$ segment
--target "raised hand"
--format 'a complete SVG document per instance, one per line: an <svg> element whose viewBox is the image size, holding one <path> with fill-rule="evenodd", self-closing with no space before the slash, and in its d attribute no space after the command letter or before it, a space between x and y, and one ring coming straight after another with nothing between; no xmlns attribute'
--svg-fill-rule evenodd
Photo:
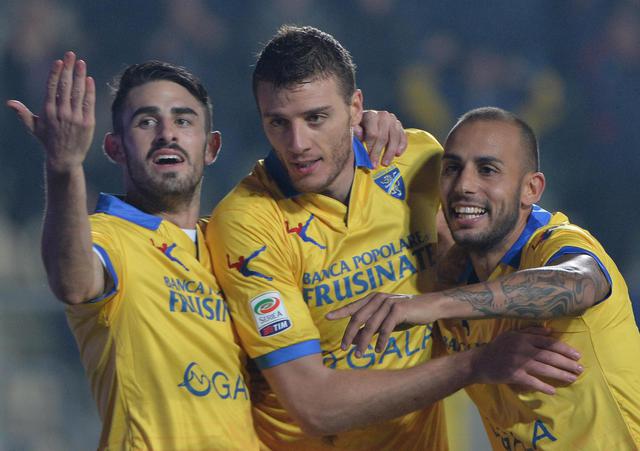
<svg viewBox="0 0 640 451"><path fill-rule="evenodd" d="M405 151L407 144L407 140L405 132L401 123L394 114L385 111L365 110L360 125L354 128L354 132L358 138L366 142L374 168L378 168L378 162L383 149L385 150L382 161L382 166L388 166L395 157L400 155Z"/></svg>
<svg viewBox="0 0 640 451"><path fill-rule="evenodd" d="M473 371L477 373L477 380L481 383L502 383L514 385L520 390L535 390L551 395L555 393L555 387L549 383L548 379L552 379L562 385L574 382L584 369L577 361L581 357L577 350L549 336L551 330L537 327L531 327L518 331L509 331L500 335L493 341L487 345L476 349L477 354L473 366Z"/></svg>
<svg viewBox="0 0 640 451"><path fill-rule="evenodd" d="M65 171L82 164L91 145L95 128L95 83L92 77L87 76L86 63L82 60L76 60L76 55L72 52L66 52L63 60L54 60L47 82L47 88L42 112L39 116L34 114L22 103L16 100L9 100L6 105L15 111L30 132L35 135L44 146L48 168L57 171Z"/></svg>

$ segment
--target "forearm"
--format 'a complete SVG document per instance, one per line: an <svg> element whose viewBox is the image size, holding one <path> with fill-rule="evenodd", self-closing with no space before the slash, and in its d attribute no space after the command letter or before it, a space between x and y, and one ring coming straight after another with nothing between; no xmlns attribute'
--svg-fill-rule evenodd
<svg viewBox="0 0 640 451"><path fill-rule="evenodd" d="M46 191L46 202L41 245L42 256L51 289L59 299L72 304L83 302L99 295L104 287L104 278L97 277L100 272L96 266L97 258L93 251L87 208L86 186L83 167L79 165L69 169L57 170L50 167L45 167Z"/></svg>
<svg viewBox="0 0 640 451"><path fill-rule="evenodd" d="M305 432L314 435L328 435L391 419L425 407L474 382L477 375L472 369L474 351L432 360L410 369L396 370L334 370L318 366L308 367L304 372L298 373L300 384L293 384L270 374L270 370L266 370L265 374L272 387L289 412L299 423Z"/></svg>
<svg viewBox="0 0 640 451"><path fill-rule="evenodd" d="M433 301L433 308L437 311L434 319L449 318L480 318L484 317L551 318L579 314L599 300L598 296L607 291L600 279L593 276L590 270L584 270L576 266L550 266L533 269L523 270L493 281L464 286L426 295L424 300L427 304Z"/></svg>

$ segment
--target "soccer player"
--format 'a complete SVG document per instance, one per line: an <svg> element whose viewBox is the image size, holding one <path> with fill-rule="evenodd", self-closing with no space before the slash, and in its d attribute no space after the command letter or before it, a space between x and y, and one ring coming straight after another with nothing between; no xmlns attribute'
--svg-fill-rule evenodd
<svg viewBox="0 0 640 451"><path fill-rule="evenodd" d="M359 122L363 106L362 93L355 88L354 67L349 54L333 37L312 27L282 27L260 54L253 74L253 87L264 130L273 150L215 209L206 232L217 277L227 297L242 344L270 385L256 384L254 421L263 447L270 449L447 449L441 405L434 402L467 384L482 381L506 381L544 390L544 383L536 377L551 376L568 382L579 369L569 350L539 334L509 335L493 346L506 350L492 354L491 346L429 362L432 326L421 326L394 333L383 353L342 351L339 346L344 325L327 322L325 313L382 286L393 291L417 293L432 288L436 238L437 182L440 169L441 146L427 132L408 131L408 150L390 166L376 169L361 142L353 137L351 127ZM557 350L567 356L540 349ZM349 371L369 368L379 371Z"/></svg>
<svg viewBox="0 0 640 451"><path fill-rule="evenodd" d="M108 156L123 168L126 196L101 195L94 215L86 213L86 189L83 165L94 134L95 83L87 74L85 63L70 52L54 63L49 75L43 113L38 117L16 100L8 103L45 148L46 204L42 242L42 254L51 290L66 306L67 319L75 336L103 425L98 449L258 449L258 445L251 418L250 401L243 368L245 356L235 338L228 310L212 272L210 259L198 220L203 167L213 162L220 147L220 133L211 129L211 105L205 88L186 70L166 63L152 62L129 66L121 76L112 106L113 132L105 136L104 149Z"/></svg>
<svg viewBox="0 0 640 451"><path fill-rule="evenodd" d="M636 450L640 445L640 336L636 326L626 285L615 264L594 237L585 230L573 224L561 213L552 214L537 206L545 186L545 177L539 170L537 141L530 127L511 113L497 108L480 108L464 114L448 135L445 146L441 179L442 201L447 221L456 243L468 253L469 264L462 280L470 285L439 292L410 297L377 293L331 314L332 319L354 314L344 336L343 347L355 342L359 349L365 349L374 332L379 331L378 350L383 349L391 331L399 324L424 324L438 319L448 351L456 353L485 344L502 332L537 324L552 328L555 336L579 350L585 370L576 384L557 387L557 395L552 397L541 393L521 393L507 385L477 385L466 388L478 408L494 449L525 449Z"/></svg>

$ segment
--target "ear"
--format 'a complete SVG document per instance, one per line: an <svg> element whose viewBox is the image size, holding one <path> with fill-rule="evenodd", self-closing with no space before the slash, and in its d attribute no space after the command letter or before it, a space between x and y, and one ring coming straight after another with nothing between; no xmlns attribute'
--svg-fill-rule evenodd
<svg viewBox="0 0 640 451"><path fill-rule="evenodd" d="M364 105L363 100L363 95L361 89L356 89L351 99L350 109L351 115L351 128L359 125L362 119Z"/></svg>
<svg viewBox="0 0 640 451"><path fill-rule="evenodd" d="M221 136L221 132L217 131L210 132L207 140L207 144L205 150L205 164L208 165L212 164L216 160L222 145Z"/></svg>
<svg viewBox="0 0 640 451"><path fill-rule="evenodd" d="M546 183L544 174L540 172L533 172L526 174L523 180L523 187L521 195L521 203L523 207L529 207L541 199Z"/></svg>
<svg viewBox="0 0 640 451"><path fill-rule="evenodd" d="M122 143L122 139L121 136L113 133L107 133L104 138L103 144L103 148L105 153L111 161L117 164L124 165L126 162L126 157Z"/></svg>

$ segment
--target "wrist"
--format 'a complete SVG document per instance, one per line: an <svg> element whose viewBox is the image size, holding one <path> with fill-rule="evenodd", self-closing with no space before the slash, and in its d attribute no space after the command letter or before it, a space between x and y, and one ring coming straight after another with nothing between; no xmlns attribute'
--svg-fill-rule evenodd
<svg viewBox="0 0 640 451"><path fill-rule="evenodd" d="M58 177L63 176L67 176L72 174L77 171L82 171L83 167L83 161L63 161L50 158L45 158L45 170L48 176Z"/></svg>

